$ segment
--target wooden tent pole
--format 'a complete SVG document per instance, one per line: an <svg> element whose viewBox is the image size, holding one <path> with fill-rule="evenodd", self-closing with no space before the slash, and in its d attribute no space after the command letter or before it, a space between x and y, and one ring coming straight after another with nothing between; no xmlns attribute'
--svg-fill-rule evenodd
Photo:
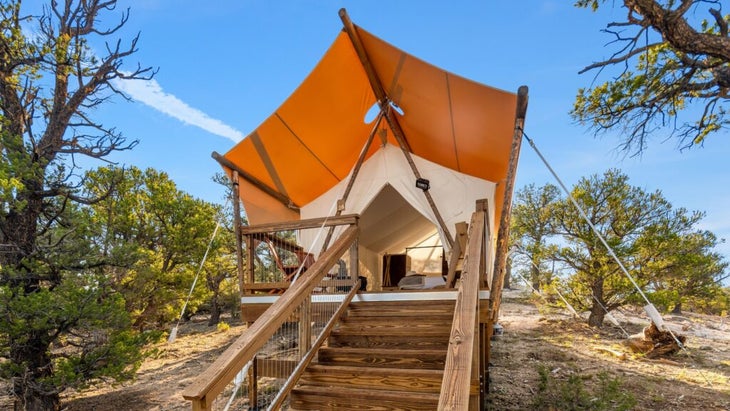
<svg viewBox="0 0 730 411"><path fill-rule="evenodd" d="M509 245L510 226L509 222L512 208L512 198L522 139L528 101L528 86L521 86L518 90L515 124L507 174L505 184L503 202L498 233L492 284L490 291L490 319L493 324L497 322L499 309L506 270L506 264ZM487 329L491 338L492 329Z"/></svg>
<svg viewBox="0 0 730 411"><path fill-rule="evenodd" d="M343 23L345 31L348 35L368 77L371 86L381 108L383 110L387 99L387 95L371 63L360 38L356 30L345 9L341 8L338 13Z"/></svg>
<svg viewBox="0 0 730 411"><path fill-rule="evenodd" d="M366 73L381 110L385 112L385 117L416 178L420 180L421 176L411 156L411 149L404 133L397 120L393 115L390 106L389 99L375 70L371 63L364 46L359 36L355 27L344 8L339 10L339 15L346 31ZM423 190L425 196L436 218L439 225L445 236L449 249L453 246L454 240L439 211L436 206L432 197L427 190Z"/></svg>
<svg viewBox="0 0 730 411"><path fill-rule="evenodd" d="M214 151L210 156L214 159L221 165L234 171L238 172L239 176L258 188L262 191L292 210L299 211L299 206L293 202L290 198L277 191L255 177L245 171L225 157Z"/></svg>
<svg viewBox="0 0 730 411"><path fill-rule="evenodd" d="M409 146L401 128L389 107L386 111L386 119L406 159L409 164L412 171L417 180L422 178L422 177L413 160ZM427 190L422 190L436 218L438 223L446 238L449 249L453 248L454 240L443 219L429 191Z"/></svg>
<svg viewBox="0 0 730 411"><path fill-rule="evenodd" d="M362 149L344 192L342 198L338 200L337 208L335 216L340 216L344 210L346 202L362 165L376 133L381 123L383 116L383 111L381 110L376 118L374 126L369 135L364 147ZM333 226L329 228L329 229L321 250L320 254L326 250L331 240L335 227Z"/></svg>
<svg viewBox="0 0 730 411"><path fill-rule="evenodd" d="M239 287L240 297L243 297L244 293L244 280L243 245L241 227L240 205L239 190L239 178L237 170L233 170L232 177L232 182L231 199L233 206L233 214L234 232L236 243L236 253L237 269L239 280Z"/></svg>

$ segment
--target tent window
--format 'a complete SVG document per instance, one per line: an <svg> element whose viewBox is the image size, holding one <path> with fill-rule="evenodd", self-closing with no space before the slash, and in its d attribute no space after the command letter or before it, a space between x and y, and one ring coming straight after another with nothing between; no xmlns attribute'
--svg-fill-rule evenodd
<svg viewBox="0 0 730 411"><path fill-rule="evenodd" d="M364 118L364 122L365 124L369 124L373 122L376 118L379 112L380 112L380 108L377 102L375 102L367 111L365 114Z"/></svg>
<svg viewBox="0 0 730 411"><path fill-rule="evenodd" d="M390 101L389 104L392 109L401 116L404 116L405 114L403 109L392 101Z"/></svg>

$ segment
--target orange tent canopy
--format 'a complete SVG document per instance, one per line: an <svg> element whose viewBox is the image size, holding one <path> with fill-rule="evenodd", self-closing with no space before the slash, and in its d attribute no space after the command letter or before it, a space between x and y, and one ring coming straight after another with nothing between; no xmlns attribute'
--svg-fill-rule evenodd
<svg viewBox="0 0 730 411"><path fill-rule="evenodd" d="M343 30L311 73L281 106L247 137L225 154L221 162L230 174L232 165L243 174L239 190L250 224L258 224L299 219L298 208L317 198L349 175L375 125L372 114L378 103L372 81L347 32ZM474 82L431 65L391 45L358 27L354 27L377 79L386 95L381 104L396 110L395 117L413 154L456 171L497 183L495 215L498 220L502 203L515 122L517 95ZM374 143L369 148L366 159L376 152L382 143L398 144L386 121L378 126Z"/></svg>

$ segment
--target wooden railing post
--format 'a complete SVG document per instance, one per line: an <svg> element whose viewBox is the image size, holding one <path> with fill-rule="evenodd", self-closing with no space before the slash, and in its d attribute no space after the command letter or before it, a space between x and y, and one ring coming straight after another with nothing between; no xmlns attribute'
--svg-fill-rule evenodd
<svg viewBox="0 0 730 411"><path fill-rule="evenodd" d="M243 243L241 231L240 200L239 197L239 179L237 171L233 170L232 175L232 182L231 199L233 206L233 216L234 232L236 244L236 253L237 269L239 284L239 293L242 297L244 293L244 278L243 247Z"/></svg>
<svg viewBox="0 0 730 411"><path fill-rule="evenodd" d="M249 403L253 409L258 409L258 375L257 356L253 356L251 366L249 367L248 374Z"/></svg>
<svg viewBox="0 0 730 411"><path fill-rule="evenodd" d="M247 243L247 281L249 285L255 283L255 252L257 245L257 241L253 235L246 235Z"/></svg>
<svg viewBox="0 0 730 411"><path fill-rule="evenodd" d="M307 299L302 304L300 309L298 325L298 339L299 343L298 347L300 359L305 355L311 346L311 338L312 334L311 319L312 305L311 300Z"/></svg>
<svg viewBox="0 0 730 411"><path fill-rule="evenodd" d="M359 277L359 244L356 238L351 247L349 255L350 259L350 269L349 274L350 278L353 282L358 281Z"/></svg>

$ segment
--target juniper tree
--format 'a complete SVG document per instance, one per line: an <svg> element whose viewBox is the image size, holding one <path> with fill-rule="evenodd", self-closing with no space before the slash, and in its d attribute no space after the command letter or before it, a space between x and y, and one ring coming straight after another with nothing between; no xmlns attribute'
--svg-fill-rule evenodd
<svg viewBox="0 0 730 411"><path fill-rule="evenodd" d="M657 135L660 141L675 135L683 148L702 143L709 135L727 128L729 121L726 107L730 85L730 40L728 26L729 16L723 13L721 1L707 0L624 0L619 3L625 10L625 20L610 22L604 30L609 36L610 56L585 67L581 72L595 72L594 81L602 77L607 80L579 90L572 113L573 117L598 133L610 130L618 131L621 138L620 147L630 154L639 154L645 149L650 138ZM595 10L605 7L616 7L616 3L603 0L576 0L576 6Z"/></svg>
<svg viewBox="0 0 730 411"><path fill-rule="evenodd" d="M87 197L82 195L83 175L76 163L80 157L103 159L115 151L132 149L137 141L127 140L116 130L93 120L93 110L116 94L115 81L126 79L150 79L154 71L140 66L122 69L123 60L132 56L137 48L137 36L125 43L115 35L129 17L128 11L119 12L114 25L99 27L102 17L114 15L116 0L53 0L31 15L18 0L0 3L0 112L2 128L0 146L0 297L0 355L11 361L1 361L3 377L11 379L16 409L58 409L60 392L67 387L89 378L113 375L120 377L134 367L137 354L131 344L118 344L133 337L124 331L127 322L119 299L104 280L93 277L93 268L101 262L94 258L96 245L85 240L85 227L81 226L78 205L93 204L106 195ZM106 44L105 50L91 49L90 42Z"/></svg>

